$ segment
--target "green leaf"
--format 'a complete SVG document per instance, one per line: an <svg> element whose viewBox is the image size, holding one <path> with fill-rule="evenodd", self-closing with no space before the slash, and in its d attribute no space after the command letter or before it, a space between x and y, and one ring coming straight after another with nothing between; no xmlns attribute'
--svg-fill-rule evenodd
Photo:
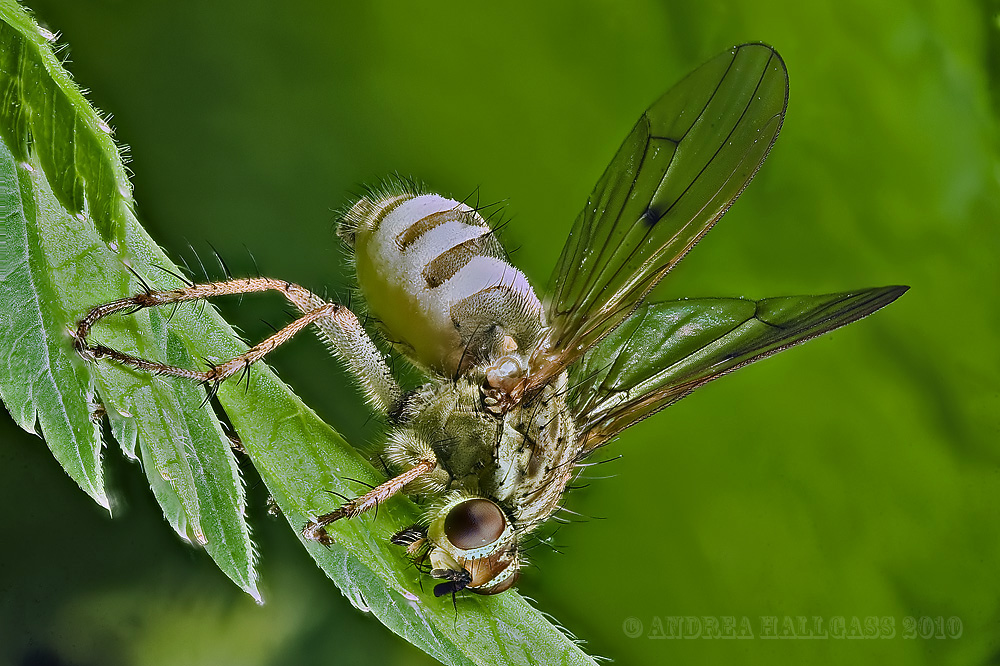
<svg viewBox="0 0 1000 666"><path fill-rule="evenodd" d="M73 480L103 507L110 508L104 486L100 460L102 441L97 420L91 418L91 406L94 402L94 389L89 375L68 351L66 330L67 314L59 305L57 290L39 250L38 228L34 225L39 212L31 193L31 174L23 168L16 167L10 151L0 142L0 301L2 316L0 330L0 396L18 425L29 432L36 432L36 423L53 454Z"/></svg>
<svg viewBox="0 0 1000 666"><path fill-rule="evenodd" d="M132 217L127 185L110 178L81 176L89 165L121 165L116 150L99 125L84 120L96 117L55 60L30 19L10 0L0 0L5 60L0 72L0 86L15 112L0 114L0 136L14 148L0 153L5 239L29 239L3 245L4 288L0 308L5 314L2 336L10 352L0 384L5 403L24 428L32 426L30 416L37 412L45 437L48 410L71 399L75 409L65 417L65 429L77 433L73 447L90 452L91 486L100 487L99 441L87 407L89 371L123 452L140 458L164 514L176 532L203 544L228 576L255 597L252 549L243 515L243 493L228 442L200 387L100 363L86 367L75 356L67 327L91 306L141 290L126 266L158 288L176 286L163 269L180 274ZM329 530L335 542L329 549L307 542L310 554L356 606L370 609L386 626L446 664L593 664L579 647L516 593L460 599L458 611L420 586L419 575L398 548L388 545L388 535L417 519L418 508L401 497L381 506L376 519L341 521ZM359 489L345 478L374 483L381 480L379 473L268 370L257 365L245 385L224 384L217 397L296 536L307 519L331 510L338 501L330 492L353 493ZM100 341L128 353L189 365L194 358L218 361L242 353L246 347L211 306L188 306L173 312L168 322L151 310L100 322L93 335ZM54 398L37 399L22 386L24 376L38 368L60 368L45 380ZM31 265L46 282L44 289L32 283ZM121 215L108 215L106 203L116 201ZM43 97L63 98L64 102L40 104Z"/></svg>
<svg viewBox="0 0 1000 666"><path fill-rule="evenodd" d="M131 186L111 136L110 127L90 106L53 53L49 43L55 37L38 27L24 11L9 0L0 4L0 134L18 162L27 162L29 153L36 156L59 203L71 214L82 214L86 209L105 240L119 237L131 212Z"/></svg>
<svg viewBox="0 0 1000 666"><path fill-rule="evenodd" d="M3 196L9 203L4 221L6 239L27 239L22 264L35 270L31 276L5 267L17 267L16 242L4 243L4 287L2 307L6 314L1 335L11 349L3 379L3 400L22 426L31 430L35 411L51 449L71 476L106 507L108 503L100 483L100 432L91 415L95 384L104 407L118 422L112 433L135 432L146 472L166 518L179 534L204 545L232 580L257 598L252 551L244 515L243 491L227 440L212 412L204 410L196 387L184 387L108 366L91 379L89 371L73 350L69 324L94 299L105 300L129 283L119 260L97 237L95 228L66 211L53 195L40 168L15 163L6 147L2 156L5 173L16 173L21 189L12 188L10 178L4 181ZM134 329L107 327L118 344L137 353L158 353L169 348L165 326L159 321L159 335L136 336ZM123 415L135 425L121 425ZM122 448L134 447L134 442L125 440ZM205 468L217 471L208 479ZM160 316L152 314L147 319L157 322ZM88 253L103 252L100 259ZM40 318L44 326L33 325Z"/></svg>

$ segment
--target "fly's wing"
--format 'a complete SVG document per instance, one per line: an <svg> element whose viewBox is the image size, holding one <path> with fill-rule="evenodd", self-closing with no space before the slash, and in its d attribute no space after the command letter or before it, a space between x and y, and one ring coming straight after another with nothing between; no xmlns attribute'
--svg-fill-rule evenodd
<svg viewBox="0 0 1000 666"><path fill-rule="evenodd" d="M818 296L797 296L752 300L728 298L694 299L647 304L593 348L571 372L571 386L575 387L570 401L577 416L586 452L596 448L624 429L679 400L698 387L740 367L857 320L889 304L909 288L892 286Z"/></svg>
<svg viewBox="0 0 1000 666"><path fill-rule="evenodd" d="M634 311L651 288L685 255L734 202L761 165L780 130L787 103L788 79L783 61L771 47L761 44L748 44L733 48L695 70L660 98L643 114L595 187L573 227L550 282L546 307L549 330L532 362L528 389L540 386L569 365Z"/></svg>

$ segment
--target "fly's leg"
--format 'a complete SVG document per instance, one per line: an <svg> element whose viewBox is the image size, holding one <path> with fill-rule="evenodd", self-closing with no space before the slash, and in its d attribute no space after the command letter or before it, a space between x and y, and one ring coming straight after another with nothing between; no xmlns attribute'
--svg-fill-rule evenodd
<svg viewBox="0 0 1000 666"><path fill-rule="evenodd" d="M157 374L169 375L206 383L215 388L224 380L256 362L311 324L315 325L333 353L342 360L363 390L371 406L387 416L401 407L403 394L380 353L355 316L347 307L327 301L294 283L268 278L249 278L187 286L173 290L149 291L94 307L77 324L74 332L76 351L86 358L97 359L107 358L126 366ZM229 295L268 291L279 291L302 313L301 317L241 355L203 371L191 370L132 356L99 344L89 344L87 337L96 322L112 314L131 313L141 309ZM305 537L328 545L332 542L324 527L339 519L358 515L376 507L415 480L434 476L437 460L429 446L422 443L406 445L409 439L403 437L390 451L396 451L394 462L407 470L339 508L308 523L302 532Z"/></svg>
<svg viewBox="0 0 1000 666"><path fill-rule="evenodd" d="M351 518L373 509L405 488L409 492L421 494L434 494L445 490L451 475L438 465L437 457L431 444L420 432L400 427L391 433L384 449L385 462L391 467L405 471L358 497L347 501L333 512L320 516L306 525L301 533L305 538L329 545L331 541L325 530L326 526L343 518Z"/></svg>
<svg viewBox="0 0 1000 666"><path fill-rule="evenodd" d="M389 415L399 408L403 399L403 393L380 352L350 309L342 305L335 305L338 309L330 316L314 321L321 338L327 342L329 349L343 363L362 389L370 406L383 415ZM296 285L289 285L292 289L285 291L285 295L299 311L306 313L330 304L317 295Z"/></svg>
<svg viewBox="0 0 1000 666"><path fill-rule="evenodd" d="M385 415L398 406L402 393L380 353L352 312L346 306L325 301L315 294L293 283L269 278L249 278L188 286L172 290L149 291L94 307L78 322L74 334L76 351L86 358L98 359L107 358L126 366L157 374L170 375L206 383L215 389L225 379L255 363L309 325L313 323L330 346L333 353L342 360L363 390L370 404ZM130 313L146 308L211 298L217 296L269 291L279 291L304 315L243 354L203 371L190 370L132 356L99 344L91 344L86 340L94 324L104 317L119 313Z"/></svg>
<svg viewBox="0 0 1000 666"><path fill-rule="evenodd" d="M322 515L306 524L302 531L303 536L307 539L317 541L324 545L329 545L333 542L324 528L328 525L343 518L352 518L374 508L398 493L408 484L422 476L431 473L436 467L437 463L435 459L425 458L408 470L392 478L361 496L346 502L335 511Z"/></svg>

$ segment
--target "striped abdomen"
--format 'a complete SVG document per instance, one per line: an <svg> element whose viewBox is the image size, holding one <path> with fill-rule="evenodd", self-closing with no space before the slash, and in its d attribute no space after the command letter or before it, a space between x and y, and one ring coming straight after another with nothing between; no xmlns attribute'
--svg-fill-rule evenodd
<svg viewBox="0 0 1000 666"><path fill-rule="evenodd" d="M363 197L342 219L339 234L353 246L358 282L371 314L381 321L387 337L420 366L450 377L515 350L528 354L537 342L542 325L541 303L523 274L507 262L503 249L480 214L465 204L433 194L398 191Z"/></svg>

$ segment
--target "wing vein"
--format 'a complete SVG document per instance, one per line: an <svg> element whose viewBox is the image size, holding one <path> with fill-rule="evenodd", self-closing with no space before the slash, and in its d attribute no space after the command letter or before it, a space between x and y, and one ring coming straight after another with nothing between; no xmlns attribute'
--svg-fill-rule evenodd
<svg viewBox="0 0 1000 666"><path fill-rule="evenodd" d="M667 176L681 147L688 135L697 123L697 119L703 117L707 109L711 103L717 96L720 89L732 70L734 64L737 58L733 57L726 69L725 73L718 81L712 93L706 100L697 114L696 119L684 132L679 139L674 140L663 136L666 140L674 142L677 148L671 156L667 163L664 173L654 193L659 190ZM637 184L642 174L644 165L648 156L650 144L652 140L661 138L653 135L652 130L647 111L642 117L650 128L643 149L642 159L633 176L632 181L629 187L628 195L623 200L627 202L631 198ZM610 241L613 230L618 228L624 214L626 206L624 204L619 210L613 221L610 225L601 249L601 253L599 257L598 265L602 265L600 259L603 258L606 251L611 246ZM603 271L595 271L592 279L588 280L585 284L588 288L584 292L588 295L582 298L578 298L577 306L587 301L593 293L593 287L591 283L597 280L603 275ZM636 246L624 260L622 260L618 268L610 279L614 279L622 269L634 255L634 254L641 244ZM662 214L658 216L657 221L667 214L683 197L683 194ZM647 231L643 238L644 242L655 227L655 222ZM685 190L685 194L697 179L695 177ZM603 284L608 285L611 280L605 280ZM644 210L649 210L648 203ZM711 163L710 159L706 166ZM607 261L603 265L607 265ZM631 224L634 226L635 222Z"/></svg>
<svg viewBox="0 0 1000 666"><path fill-rule="evenodd" d="M754 93L744 107L739 119L726 136L726 140L722 142L712 155L711 159L707 160L698 173L690 182L684 190L670 206L658 217L657 222L668 214L688 195L693 187L725 147L737 129L746 117L747 112L755 99L761 83L768 70L765 66L754 89ZM680 238L683 232L688 229L693 221L697 220L702 212L713 202L718 195L732 180L738 172L736 168L730 175L715 191L712 197L708 199L691 219L677 230L669 239L660 246L661 250L655 252L642 264L643 268L656 260L663 250L669 247ZM643 243L637 244L605 283L610 283L628 264L638 250L655 230L655 222L643 236ZM683 253L654 274L662 275L669 271L686 252L708 231L725 211L711 221L702 232L685 248ZM732 64L727 70L727 74L720 81L712 95L699 114L699 118L703 116L708 106L718 93L719 89L731 70ZM660 180L657 190L662 186L669 173L669 169L677 155L676 151L668 163L665 174ZM750 144L744 151L739 164L743 164L745 156L749 153L754 144ZM696 121L687 130L679 143L678 148L697 123ZM646 291L652 288L660 278L656 278ZM626 293L630 292L634 288L634 284ZM636 272L641 275L642 269ZM638 301L634 306L638 308ZM770 58L767 64L770 65ZM638 171L636 179L638 181Z"/></svg>

